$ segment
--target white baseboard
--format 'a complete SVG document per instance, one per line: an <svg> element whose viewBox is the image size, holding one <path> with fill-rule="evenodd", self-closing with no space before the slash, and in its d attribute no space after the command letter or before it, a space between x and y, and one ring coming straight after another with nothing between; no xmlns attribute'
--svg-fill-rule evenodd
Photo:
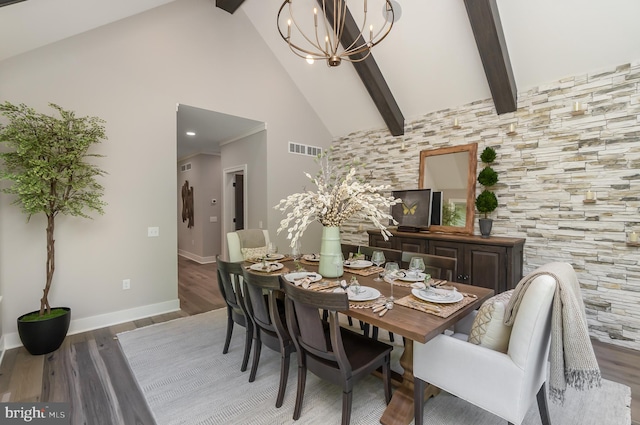
<svg viewBox="0 0 640 425"><path fill-rule="evenodd" d="M216 256L202 257L197 255L183 250L178 249L178 255L192 260L200 264L204 264L215 263L216 258L214 257Z"/></svg>
<svg viewBox="0 0 640 425"><path fill-rule="evenodd" d="M180 310L180 299L175 299L170 301L123 310L74 320L71 321L68 335L71 335L118 324L132 321L157 315L168 313ZM4 338L4 345L0 345L0 347L4 347L3 354L6 349L16 348L22 346L18 333L14 332L0 337L0 343Z"/></svg>

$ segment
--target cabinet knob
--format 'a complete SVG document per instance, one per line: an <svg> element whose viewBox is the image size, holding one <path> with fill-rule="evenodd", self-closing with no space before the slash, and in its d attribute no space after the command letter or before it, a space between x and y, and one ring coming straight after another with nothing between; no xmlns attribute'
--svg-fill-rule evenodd
<svg viewBox="0 0 640 425"><path fill-rule="evenodd" d="M457 276L457 278L459 281L464 279L464 275L460 274Z"/></svg>

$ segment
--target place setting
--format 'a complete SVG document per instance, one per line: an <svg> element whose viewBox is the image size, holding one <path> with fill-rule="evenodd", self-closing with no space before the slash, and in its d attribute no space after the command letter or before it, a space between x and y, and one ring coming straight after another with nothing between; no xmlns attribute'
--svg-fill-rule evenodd
<svg viewBox="0 0 640 425"><path fill-rule="evenodd" d="M372 256L371 260L367 260L363 258L364 256L353 255L353 253L349 253L349 258L343 262L343 266L348 269L349 273L355 274L363 276L367 276L382 272L383 270L381 266L385 261L384 254L380 251L375 251Z"/></svg>
<svg viewBox="0 0 640 425"><path fill-rule="evenodd" d="M337 282L323 279L323 278L319 273L303 271L294 272L285 274L284 278L295 285L300 286L305 289L314 290L319 291L334 288L340 284Z"/></svg>

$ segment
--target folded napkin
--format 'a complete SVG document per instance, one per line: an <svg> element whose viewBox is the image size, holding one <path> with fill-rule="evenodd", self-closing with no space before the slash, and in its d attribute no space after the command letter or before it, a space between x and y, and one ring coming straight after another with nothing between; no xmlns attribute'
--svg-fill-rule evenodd
<svg viewBox="0 0 640 425"><path fill-rule="evenodd" d="M303 278L294 280L294 284L297 286L301 286L305 289L309 289L311 283L311 279L309 277L305 277Z"/></svg>

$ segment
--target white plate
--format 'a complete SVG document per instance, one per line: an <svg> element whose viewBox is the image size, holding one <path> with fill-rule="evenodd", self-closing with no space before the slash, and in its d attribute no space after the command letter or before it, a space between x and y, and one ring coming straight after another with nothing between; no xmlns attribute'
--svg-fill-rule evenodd
<svg viewBox="0 0 640 425"><path fill-rule="evenodd" d="M269 267L268 270L269 272L275 271L279 270L283 268L283 264L282 263L274 262L266 262L266 266ZM267 270L263 269L263 264L261 261L260 263L256 263L251 265L250 268L251 270L264 272L267 271Z"/></svg>
<svg viewBox="0 0 640 425"><path fill-rule="evenodd" d="M316 282L321 280L322 276L321 275L317 273L307 272L296 272L292 273L289 273L284 276L289 282L295 283L296 280L300 280L308 277L310 282Z"/></svg>
<svg viewBox="0 0 640 425"><path fill-rule="evenodd" d="M348 294L349 294L348 299L351 301L365 301L374 300L380 297L381 293L377 289L365 286L360 286L361 290L359 294L353 296L349 291Z"/></svg>
<svg viewBox="0 0 640 425"><path fill-rule="evenodd" d="M456 291L447 290L435 288L428 291L421 289L416 289L412 289L412 294L418 298L427 301L437 303L454 303L459 301L463 299L463 295Z"/></svg>
<svg viewBox="0 0 640 425"><path fill-rule="evenodd" d="M371 266L374 264L370 261L366 260L356 260L350 262L346 261L343 266L349 268L354 269L363 269Z"/></svg>
<svg viewBox="0 0 640 425"><path fill-rule="evenodd" d="M305 260L313 262L319 262L320 260L320 255L318 254L306 254L301 257Z"/></svg>
<svg viewBox="0 0 640 425"><path fill-rule="evenodd" d="M267 254L266 257L267 261L274 261L279 260L285 257L283 254L279 254L275 253L273 254Z"/></svg>
<svg viewBox="0 0 640 425"><path fill-rule="evenodd" d="M395 279L410 282L419 282L424 281L426 275L427 274L419 272L417 276L414 276L409 272L402 270L401 272L405 273L405 276L402 276L402 274L396 274L396 275Z"/></svg>

